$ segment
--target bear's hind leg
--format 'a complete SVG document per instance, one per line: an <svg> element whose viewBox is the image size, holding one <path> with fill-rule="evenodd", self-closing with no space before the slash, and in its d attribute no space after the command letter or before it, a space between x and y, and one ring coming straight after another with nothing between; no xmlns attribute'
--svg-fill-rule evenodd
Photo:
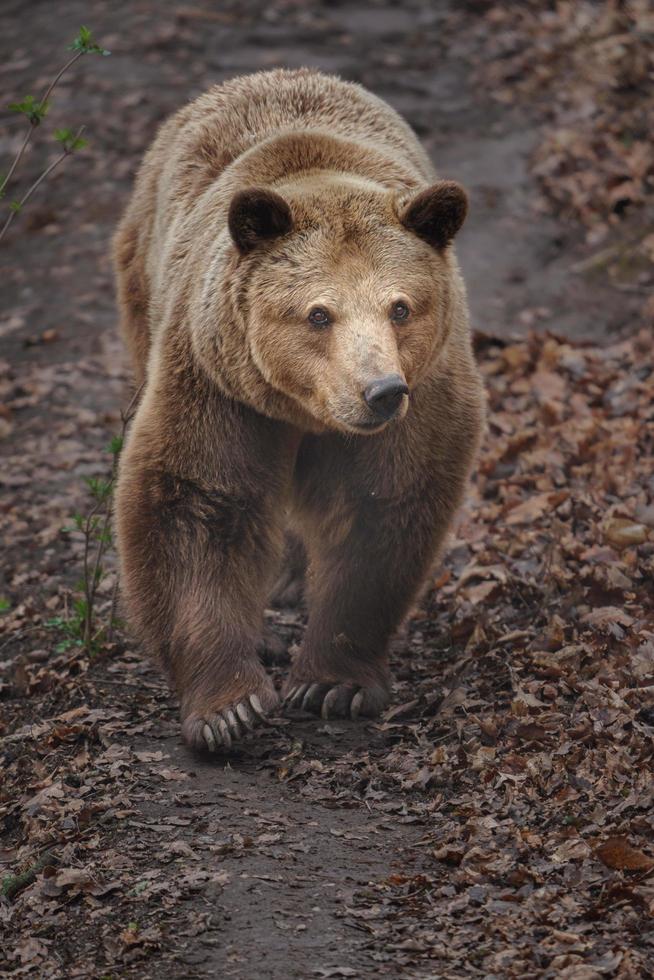
<svg viewBox="0 0 654 980"><path fill-rule="evenodd" d="M304 591L307 561L306 551L301 538L291 531L286 532L285 548L280 573L274 586L270 599L271 605L278 608L295 607L299 605L302 599Z"/></svg>

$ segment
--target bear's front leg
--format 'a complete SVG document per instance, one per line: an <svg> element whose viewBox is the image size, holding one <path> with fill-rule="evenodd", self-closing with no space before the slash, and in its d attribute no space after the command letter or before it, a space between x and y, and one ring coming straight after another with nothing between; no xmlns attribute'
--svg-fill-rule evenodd
<svg viewBox="0 0 654 980"><path fill-rule="evenodd" d="M413 407L407 419L378 436L344 439L338 436L307 437L299 448L294 477L294 512L306 546L309 619L303 647L293 665L284 691L287 705L330 717L376 716L388 705L391 687L388 659L388 644L409 611L438 556L456 510L462 498L479 437L483 410L480 397L473 392L468 401L445 379L424 386L412 396Z"/></svg>
<svg viewBox="0 0 654 980"><path fill-rule="evenodd" d="M225 402L215 412L206 411L207 422L197 421L199 433L192 431L188 414L179 416L179 440L161 425L161 406L155 415L147 404L136 421L122 460L116 503L122 594L129 622L149 652L163 664L180 696L184 739L193 749L224 749L266 719L279 703L277 694L257 655L266 598L273 582L283 544L281 517L294 449L287 438L288 428Z"/></svg>
<svg viewBox="0 0 654 980"><path fill-rule="evenodd" d="M377 716L388 704L391 687L388 659L388 643L405 617L435 557L449 522L450 514L437 506L431 507L421 491L407 493L398 499L381 500L369 495L345 505L342 496L336 493L334 503L309 528L307 536L308 554L309 620L303 647L292 668L284 690L287 707L306 710L328 717Z"/></svg>

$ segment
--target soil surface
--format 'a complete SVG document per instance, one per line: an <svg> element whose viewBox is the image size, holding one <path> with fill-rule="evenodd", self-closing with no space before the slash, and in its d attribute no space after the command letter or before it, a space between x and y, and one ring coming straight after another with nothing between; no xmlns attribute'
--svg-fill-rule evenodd
<svg viewBox="0 0 654 980"><path fill-rule="evenodd" d="M653 953L651 859L652 611L644 586L652 573L652 482L643 458L651 451L652 348L639 316L641 288L619 290L590 271L595 250L581 227L545 211L529 160L543 133L542 106L532 100L498 103L479 80L486 59L484 3L318 4L295 0L116 4L99 0L20 3L4 0L0 14L2 102L45 90L81 24L88 24L111 57L85 57L63 78L21 171L25 187L53 156L52 126L85 126L90 148L65 161L16 221L1 248L0 395L3 563L0 591L9 604L0 641L0 709L8 790L0 791L4 830L0 869L29 878L0 904L0 975L52 977L640 977L649 976ZM162 119L222 78L278 66L310 65L360 82L395 106L414 126L444 176L461 180L471 192L471 213L458 245L495 419L482 466L440 579L395 646L396 700L381 721L362 725L281 718L229 758L193 758L180 744L175 697L125 639L116 639L92 659L57 645L61 637L43 622L64 613L80 574L82 541L60 530L86 504L84 479L108 472L105 448L130 397L129 374L117 330L108 245L140 158ZM300 608L266 614L286 652L269 668L280 679L305 622ZM12 157L24 132L22 119L6 115L0 134L0 160ZM115 582L111 554L100 597L100 614L107 613ZM592 448L591 419L600 427L610 465ZM614 552L596 529L615 515Z"/></svg>

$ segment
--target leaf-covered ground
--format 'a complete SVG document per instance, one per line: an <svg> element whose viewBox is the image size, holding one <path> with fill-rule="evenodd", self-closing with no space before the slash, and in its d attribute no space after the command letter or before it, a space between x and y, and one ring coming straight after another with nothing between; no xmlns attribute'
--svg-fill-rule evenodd
<svg viewBox="0 0 654 980"><path fill-rule="evenodd" d="M641 201L617 208L604 190L593 197L582 245L569 230L569 205L550 193L539 172L521 178L517 201L478 179L477 199L493 199L495 227L516 235L543 296L537 302L500 249L489 259L505 294L502 316L515 309L500 337L476 313L478 357L489 389L489 425L477 473L444 562L395 647L395 699L383 719L364 725L281 719L224 761L192 757L179 743L176 699L124 636L91 659L59 646L62 636L44 622L67 613L80 570L82 542L60 529L84 503L82 478L106 474L110 461L105 449L129 398L124 361L116 338L106 248L112 221L156 121L206 82L210 67L222 75L276 61L325 63L387 95L388 70L398 71L393 96L432 146L450 154L450 175L474 165L472 149L495 152L479 121L489 117L510 142L520 112L527 128L542 117L538 85L508 109L474 101L468 80L495 69L508 43L502 5L408 6L420 30L398 36L402 23L391 6L327 8L289 4L257 5L164 7L161 20L143 3L121 24L109 4L93 3L93 29L115 57L85 68L85 88L64 90L61 103L70 113L77 103L105 118L102 152L63 171L29 230L16 223L3 276L0 379L2 594L10 605L0 618L0 877L0 975L33 977L457 977L638 978L654 975L654 339L647 309L648 269L640 263L625 292L578 275L560 292L556 270L625 235L644 248L641 222L651 199L645 176ZM534 41L559 49L565 4L536 31L532 3L513 28L519 94L541 62L533 52ZM5 36L14 38L9 74L23 95L41 70L14 10ZM61 24L36 7L35 22L60 46L75 34L90 5L61 3ZM533 199L563 242L551 265L532 251ZM302 636L302 609L269 610L269 620L291 656ZM426 110L437 83L452 97L461 86L471 105L445 136L445 109ZM597 341L580 341L573 322L591 308L597 318ZM463 258L487 246L486 230L473 222ZM101 587L99 615L107 615L115 582L111 567ZM472 275L473 309L482 310L491 292ZM126 97L119 84L127 64L141 77ZM611 337L607 325L621 307L625 329ZM602 112L622 111L609 86ZM466 149L459 161L446 144L457 137ZM548 144L551 118L538 133L537 148ZM287 664L269 665L280 681ZM365 58L355 43L366 36Z"/></svg>
<svg viewBox="0 0 654 980"><path fill-rule="evenodd" d="M7 675L2 805L7 835L3 859L15 873L39 865L2 913L16 945L4 949L13 970L56 976L87 976L89 948L100 971L122 975L175 975L185 961L246 976L251 957L248 929L231 926L232 905L251 902L283 942L268 941L278 956L306 941L311 973L320 976L376 974L503 976L644 976L654 951L653 747L654 723L654 479L654 349L650 333L604 348L571 346L549 334L510 344L482 337L480 356L490 395L489 433L475 486L444 567L396 647L396 701L381 721L353 731L349 725L282 722L238 753L227 766L192 759L178 747L174 704L158 677L131 651L118 646L91 664L66 653L53 658L40 631ZM276 630L291 644L299 637L301 615L290 610L269 613ZM303 890L320 869L314 908L284 908L289 887ZM344 953L321 942L335 922ZM349 846L356 848L352 872L341 873ZM321 926L330 887L337 907Z"/></svg>

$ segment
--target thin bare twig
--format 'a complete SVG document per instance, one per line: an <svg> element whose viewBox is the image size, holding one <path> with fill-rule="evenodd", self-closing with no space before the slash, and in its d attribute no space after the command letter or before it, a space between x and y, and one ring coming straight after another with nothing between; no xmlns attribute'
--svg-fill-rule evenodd
<svg viewBox="0 0 654 980"><path fill-rule="evenodd" d="M16 156L2 185L2 189L5 191L9 183L38 124L30 121L28 130L23 143ZM52 81L46 91L39 104L41 106L45 105L52 92L63 75L74 63L87 52L79 51L65 64Z"/></svg>
<svg viewBox="0 0 654 980"><path fill-rule="evenodd" d="M121 439L124 439L128 425L135 413L137 404L144 386L144 382L135 391L126 409L121 412ZM114 631L115 615L118 601L119 581L118 573L116 578L112 593L108 627L107 634L108 638L112 638ZM116 456L113 463L112 480L112 486L117 475L118 459Z"/></svg>
<svg viewBox="0 0 654 980"><path fill-rule="evenodd" d="M0 241L1 241L12 222L16 214L20 211L40 185L65 158L73 153L73 149L66 147L60 155L39 177L32 185L20 201L17 209L10 211L6 221L0 232ZM85 127L81 126L74 137L74 141L78 140Z"/></svg>

